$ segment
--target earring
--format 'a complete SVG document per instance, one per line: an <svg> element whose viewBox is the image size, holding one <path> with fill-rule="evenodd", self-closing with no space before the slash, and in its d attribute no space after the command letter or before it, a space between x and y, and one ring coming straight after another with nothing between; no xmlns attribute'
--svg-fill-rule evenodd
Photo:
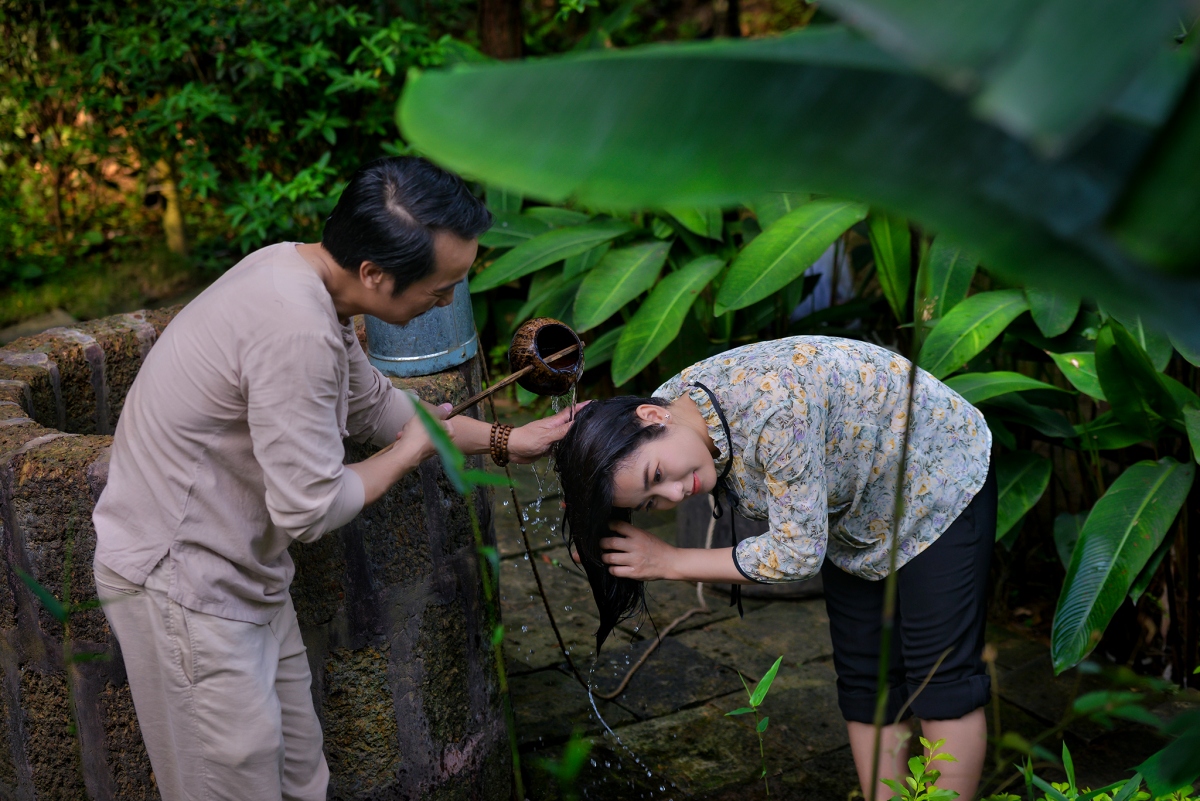
<svg viewBox="0 0 1200 801"><path fill-rule="evenodd" d="M668 414L666 414L666 420L669 421L671 420L671 416L668 412Z"/></svg>

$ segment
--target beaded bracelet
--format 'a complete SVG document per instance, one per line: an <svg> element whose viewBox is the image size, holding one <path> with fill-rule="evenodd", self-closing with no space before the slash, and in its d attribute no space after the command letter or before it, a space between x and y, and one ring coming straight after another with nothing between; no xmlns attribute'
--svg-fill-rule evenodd
<svg viewBox="0 0 1200 801"><path fill-rule="evenodd" d="M490 433L490 455L497 466L504 466L509 463L508 442L513 426L497 423L492 426Z"/></svg>

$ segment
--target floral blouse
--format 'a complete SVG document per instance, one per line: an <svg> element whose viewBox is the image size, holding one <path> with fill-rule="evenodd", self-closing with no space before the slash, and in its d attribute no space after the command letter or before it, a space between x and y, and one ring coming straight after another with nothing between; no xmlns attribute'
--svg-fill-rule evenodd
<svg viewBox="0 0 1200 801"><path fill-rule="evenodd" d="M655 396L671 401L687 393L698 406L719 451L718 473L733 453L728 480L744 517L769 521L769 532L740 542L733 555L739 570L752 580L771 584L815 576L826 557L844 571L871 581L886 577L909 386L909 361L879 346L833 337L801 336L747 345L690 366L656 390ZM938 539L980 490L988 474L992 437L981 412L925 371L919 369L913 405L897 566L902 566ZM703 383L715 394L729 426L732 443L728 442L709 396L693 383Z"/></svg>

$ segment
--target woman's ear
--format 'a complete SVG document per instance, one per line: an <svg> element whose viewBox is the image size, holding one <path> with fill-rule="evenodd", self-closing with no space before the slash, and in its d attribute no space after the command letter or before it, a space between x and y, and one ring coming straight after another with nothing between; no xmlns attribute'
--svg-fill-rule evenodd
<svg viewBox="0 0 1200 801"><path fill-rule="evenodd" d="M666 408L653 404L641 404L636 409L636 414L638 418L648 425L653 424L666 424L670 419L670 414Z"/></svg>

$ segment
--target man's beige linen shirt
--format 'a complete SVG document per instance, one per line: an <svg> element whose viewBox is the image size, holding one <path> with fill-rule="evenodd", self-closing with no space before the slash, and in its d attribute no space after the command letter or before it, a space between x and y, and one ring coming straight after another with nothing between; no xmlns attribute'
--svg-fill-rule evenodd
<svg viewBox="0 0 1200 801"><path fill-rule="evenodd" d="M114 439L108 482L93 513L98 540L95 560L140 585L161 560L168 559L169 597L187 608L230 619L256 623L267 623L285 598L295 569L286 548L296 539L306 543L350 521L364 506L364 488L357 475L343 466L343 437L389 444L412 414L412 401L369 364L351 326L339 323L331 297L315 270L297 253L295 243L283 243L250 254L182 310L149 353L127 396Z"/></svg>

